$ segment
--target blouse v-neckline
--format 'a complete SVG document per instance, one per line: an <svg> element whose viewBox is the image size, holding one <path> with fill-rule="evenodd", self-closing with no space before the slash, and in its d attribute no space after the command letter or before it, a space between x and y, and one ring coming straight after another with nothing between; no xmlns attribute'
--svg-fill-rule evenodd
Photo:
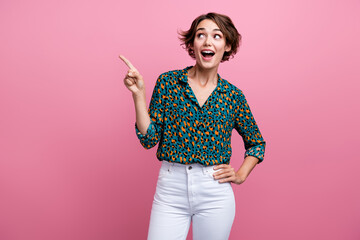
<svg viewBox="0 0 360 240"><path fill-rule="evenodd" d="M209 100L216 91L220 86L220 77L218 73L217 74L217 84L205 101L202 106L200 106L198 98L192 88L189 83L188 72L189 74L188 70L194 66L191 66L186 68L186 72L185 77L184 77L188 87L191 92L191 93L194 97L195 100L200 109L204 109L202 108L207 104Z"/></svg>

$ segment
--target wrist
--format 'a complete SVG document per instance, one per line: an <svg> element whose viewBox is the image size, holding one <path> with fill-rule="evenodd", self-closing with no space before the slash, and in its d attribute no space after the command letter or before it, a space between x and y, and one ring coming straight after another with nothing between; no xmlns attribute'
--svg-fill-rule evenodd
<svg viewBox="0 0 360 240"><path fill-rule="evenodd" d="M242 182L245 181L248 175L249 174L247 174L243 172L239 171L235 173L236 177Z"/></svg>
<svg viewBox="0 0 360 240"><path fill-rule="evenodd" d="M143 99L147 98L145 96L145 91L141 91L141 90L137 92L132 92L132 95L134 100L139 99Z"/></svg>

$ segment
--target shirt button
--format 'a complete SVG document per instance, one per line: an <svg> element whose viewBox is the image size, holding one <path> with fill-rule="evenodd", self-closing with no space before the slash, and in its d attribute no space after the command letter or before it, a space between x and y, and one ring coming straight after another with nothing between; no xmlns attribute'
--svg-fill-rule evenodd
<svg viewBox="0 0 360 240"><path fill-rule="evenodd" d="M192 166L188 166L190 167L187 169L191 170L192 168Z"/></svg>

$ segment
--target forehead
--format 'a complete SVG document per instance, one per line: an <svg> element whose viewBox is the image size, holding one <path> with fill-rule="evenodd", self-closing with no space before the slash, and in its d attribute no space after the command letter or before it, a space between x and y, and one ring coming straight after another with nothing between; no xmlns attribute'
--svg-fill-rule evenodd
<svg viewBox="0 0 360 240"><path fill-rule="evenodd" d="M198 25L196 29L203 28L210 30L216 29L220 29L218 25L213 21L209 19L205 19L201 21Z"/></svg>

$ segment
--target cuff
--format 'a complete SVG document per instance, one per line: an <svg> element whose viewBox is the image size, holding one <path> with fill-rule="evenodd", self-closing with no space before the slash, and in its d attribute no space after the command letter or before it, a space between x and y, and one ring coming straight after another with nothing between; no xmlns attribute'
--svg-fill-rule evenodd
<svg viewBox="0 0 360 240"><path fill-rule="evenodd" d="M139 130L136 124L136 123L135 121L135 126L136 134L139 139L139 140L143 141L149 139L149 137L153 135L155 132L155 128L153 123L154 122L150 120L150 125L148 127L146 134L142 134Z"/></svg>
<svg viewBox="0 0 360 240"><path fill-rule="evenodd" d="M249 148L249 149L245 151L244 158L248 157L246 156L251 156L255 157L259 159L258 164L262 162L264 159L264 147L262 146L255 146L251 148Z"/></svg>

